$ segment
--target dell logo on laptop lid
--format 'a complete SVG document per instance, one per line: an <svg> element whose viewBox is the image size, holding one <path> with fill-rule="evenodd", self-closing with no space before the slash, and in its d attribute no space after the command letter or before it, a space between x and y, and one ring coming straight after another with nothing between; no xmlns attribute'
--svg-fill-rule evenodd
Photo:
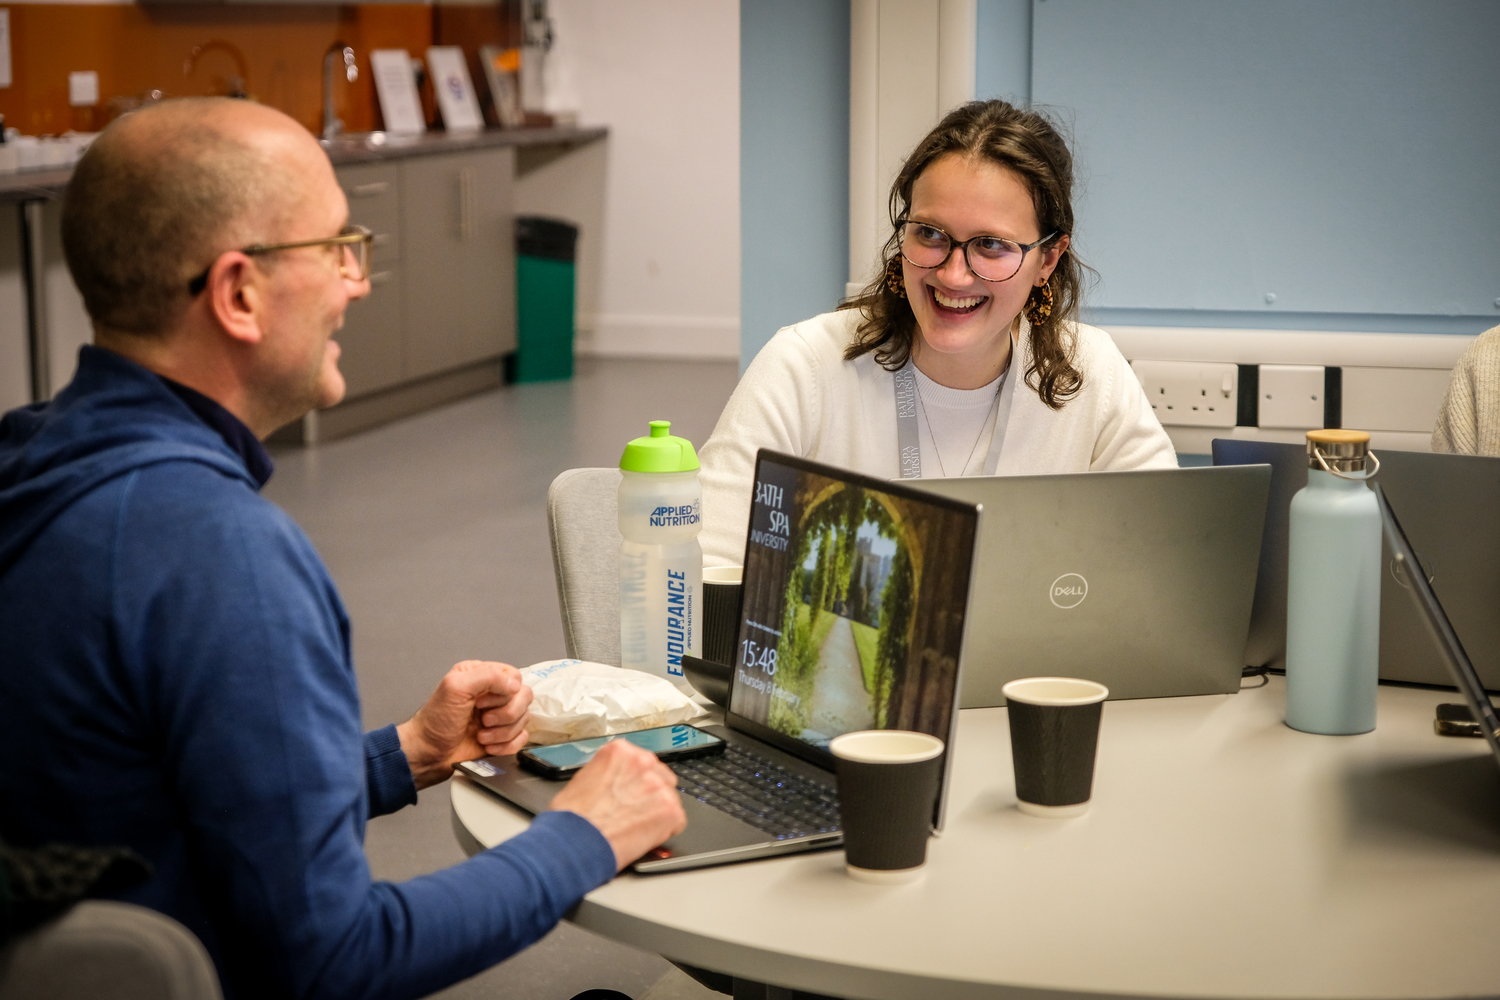
<svg viewBox="0 0 1500 1000"><path fill-rule="evenodd" d="M1082 603L1088 592L1088 583L1084 577L1075 573L1066 573L1054 580L1049 589L1049 598L1054 605L1061 609L1071 609Z"/></svg>

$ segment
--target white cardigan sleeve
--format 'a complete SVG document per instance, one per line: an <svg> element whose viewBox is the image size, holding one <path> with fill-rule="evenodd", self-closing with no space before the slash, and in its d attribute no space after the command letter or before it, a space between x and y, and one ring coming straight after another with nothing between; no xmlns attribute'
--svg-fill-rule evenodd
<svg viewBox="0 0 1500 1000"><path fill-rule="evenodd" d="M1470 345L1455 368L1433 432L1431 447L1434 452L1479 455L1500 455L1500 326L1480 334Z"/></svg>
<svg viewBox="0 0 1500 1000"><path fill-rule="evenodd" d="M1160 468L1178 468L1178 463L1172 442L1157 418L1136 375L1111 338L1099 331L1100 336L1091 339L1091 355L1086 364L1087 376L1100 380L1099 406L1096 434L1089 466L1089 471L1123 471Z"/></svg>
<svg viewBox="0 0 1500 1000"><path fill-rule="evenodd" d="M709 440L700 452L704 526L699 538L706 566L741 564L750 513L753 472L757 450L763 447L800 456L815 454L820 420L818 354L795 326L782 329L758 354L739 381Z"/></svg>

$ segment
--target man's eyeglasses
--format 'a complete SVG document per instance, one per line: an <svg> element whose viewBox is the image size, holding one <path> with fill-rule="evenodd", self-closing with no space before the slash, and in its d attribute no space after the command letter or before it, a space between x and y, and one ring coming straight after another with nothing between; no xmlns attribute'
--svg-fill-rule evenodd
<svg viewBox="0 0 1500 1000"><path fill-rule="evenodd" d="M993 282L1005 281L1017 274L1027 253L1045 244L1057 236L1056 231L1032 243L1023 245L1001 237L982 235L961 242L953 240L947 233L932 225L908 220L898 224L900 255L918 268L931 269L943 266L956 248L962 251L969 269L979 278Z"/></svg>
<svg viewBox="0 0 1500 1000"><path fill-rule="evenodd" d="M337 236L311 240L270 244L259 244L242 248L239 252L252 256L293 249L320 246L338 247L341 255L340 275L352 281L362 281L368 276L370 251L374 236L370 229L357 225L346 225ZM211 265L189 283L190 294L196 298L206 287Z"/></svg>

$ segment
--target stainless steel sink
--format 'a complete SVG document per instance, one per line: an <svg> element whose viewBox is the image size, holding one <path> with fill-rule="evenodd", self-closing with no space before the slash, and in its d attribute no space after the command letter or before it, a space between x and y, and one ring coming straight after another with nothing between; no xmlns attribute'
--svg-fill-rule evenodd
<svg viewBox="0 0 1500 1000"><path fill-rule="evenodd" d="M334 150L345 149L368 149L373 150L396 144L393 140L404 138L382 131L340 133L333 137L319 140L324 149Z"/></svg>

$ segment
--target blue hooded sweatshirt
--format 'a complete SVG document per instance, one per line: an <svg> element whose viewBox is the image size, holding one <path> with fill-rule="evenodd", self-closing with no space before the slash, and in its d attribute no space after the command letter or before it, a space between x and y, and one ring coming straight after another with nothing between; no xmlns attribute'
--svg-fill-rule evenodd
<svg viewBox="0 0 1500 1000"><path fill-rule="evenodd" d="M192 929L209 948L228 997L416 997L466 978L536 941L583 895L614 876L614 852L596 828L573 812L544 813L528 832L449 869L399 884L372 882L362 847L366 820L417 800L393 726L363 736L345 610L316 552L292 520L261 496L244 459L165 380L116 354L85 346L74 381L53 401L9 412L0 423L0 838L20 847L53 842L131 846L155 865L154 877L115 897L165 912Z"/></svg>

